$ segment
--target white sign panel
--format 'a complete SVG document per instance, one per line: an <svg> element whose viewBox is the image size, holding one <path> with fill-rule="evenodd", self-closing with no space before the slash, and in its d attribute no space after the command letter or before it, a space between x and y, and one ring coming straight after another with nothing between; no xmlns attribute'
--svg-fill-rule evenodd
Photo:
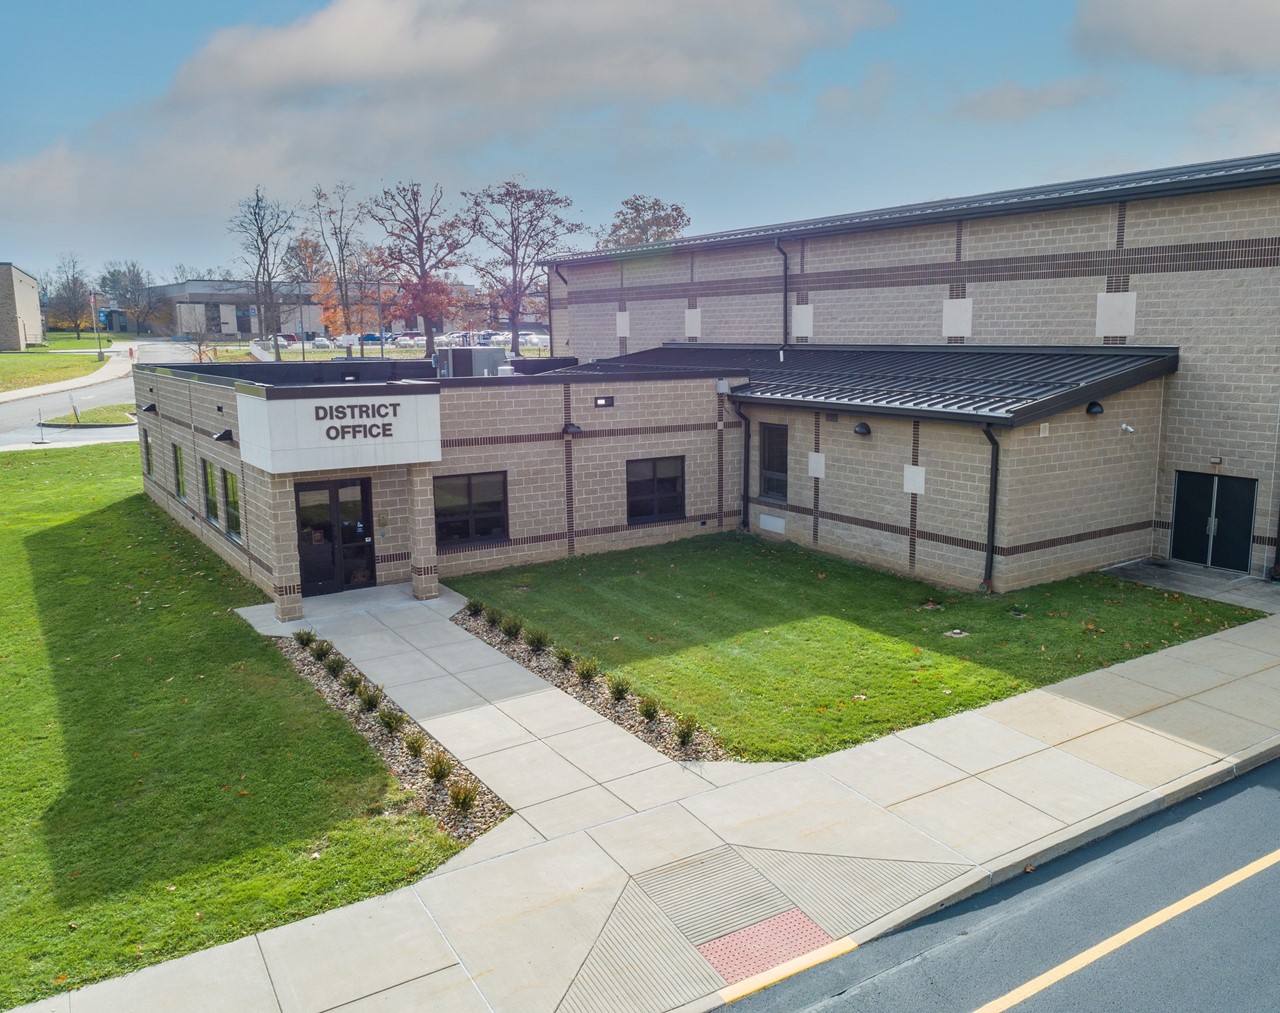
<svg viewBox="0 0 1280 1013"><path fill-rule="evenodd" d="M441 460L440 398L436 395L396 394L381 386L376 393L359 391L299 399L270 399L237 393L238 433L242 460L271 474L372 467Z"/></svg>

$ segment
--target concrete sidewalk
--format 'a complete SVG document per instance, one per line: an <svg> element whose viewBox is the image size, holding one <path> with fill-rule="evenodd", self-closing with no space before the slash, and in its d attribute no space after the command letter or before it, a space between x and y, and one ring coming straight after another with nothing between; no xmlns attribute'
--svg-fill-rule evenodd
<svg viewBox="0 0 1280 1013"><path fill-rule="evenodd" d="M408 888L33 1005L32 1010L88 1011L207 1010L317 1011L324 1010L658 1011L710 1009L806 965L837 954L1280 754L1280 617L1273 617L808 762L794 764L674 763L446 621L462 601L447 590L437 602L414 602L403 585L310 600L301 623L277 624L268 605L240 610L261 632L281 636L304 624L320 632L512 805L516 814L426 879Z"/></svg>

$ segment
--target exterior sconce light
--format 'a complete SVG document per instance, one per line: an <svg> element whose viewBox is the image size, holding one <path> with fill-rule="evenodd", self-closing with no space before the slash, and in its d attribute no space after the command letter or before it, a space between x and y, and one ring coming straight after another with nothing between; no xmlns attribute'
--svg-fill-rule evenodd
<svg viewBox="0 0 1280 1013"><path fill-rule="evenodd" d="M871 427L865 422L859 422L854 428L855 434L862 436L869 436L871 433Z"/></svg>
<svg viewBox="0 0 1280 1013"><path fill-rule="evenodd" d="M571 421L565 423L562 430L563 435L572 436L578 435L583 432L582 427Z"/></svg>
<svg viewBox="0 0 1280 1013"><path fill-rule="evenodd" d="M1135 428L1125 422L1121 427L1122 432L1130 434L1136 432Z"/></svg>
<svg viewBox="0 0 1280 1013"><path fill-rule="evenodd" d="M1100 415L1104 413L1104 407L1099 401L1091 401L1087 406L1085 410L1087 415Z"/></svg>
<svg viewBox="0 0 1280 1013"><path fill-rule="evenodd" d="M229 442L233 440L233 432L229 429L224 429L213 436L213 440L221 442Z"/></svg>
<svg viewBox="0 0 1280 1013"><path fill-rule="evenodd" d="M148 413L158 413L157 404L153 402L142 407L140 411Z"/></svg>

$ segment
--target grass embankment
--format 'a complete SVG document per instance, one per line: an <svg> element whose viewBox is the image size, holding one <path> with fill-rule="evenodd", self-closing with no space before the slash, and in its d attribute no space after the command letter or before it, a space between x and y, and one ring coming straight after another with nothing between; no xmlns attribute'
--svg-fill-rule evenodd
<svg viewBox="0 0 1280 1013"><path fill-rule="evenodd" d="M91 329L83 332L78 339L74 331L53 331L45 333L44 344L35 348L42 350L65 351L71 350L84 351L97 351L98 344ZM113 340L104 332L100 335L102 348L105 350L111 346ZM122 336L132 340L137 336L131 335Z"/></svg>
<svg viewBox="0 0 1280 1013"><path fill-rule="evenodd" d="M127 403L101 406L80 410L78 420L74 413L68 414L45 420L46 424L71 425L131 424L137 420L133 413L136 409L135 405Z"/></svg>
<svg viewBox="0 0 1280 1013"><path fill-rule="evenodd" d="M0 352L0 393L76 378L92 373L102 365L95 356L59 355L46 352Z"/></svg>
<svg viewBox="0 0 1280 1013"><path fill-rule="evenodd" d="M652 693L672 712L693 714L735 753L751 760L799 759L819 755L1213 632L1260 616L1247 609L1164 592L1093 573L1000 596L949 592L793 546L734 533L710 535L661 546L453 578L449 585L549 630L554 640L629 676L639 693ZM957 628L969 635L953 639L943 635Z"/></svg>
<svg viewBox="0 0 1280 1013"><path fill-rule="evenodd" d="M139 491L137 448L130 445L0 454L0 685L0 977L0 1008L6 1008L396 888L420 877L456 850L425 817L372 816L394 800L395 784L362 739L285 662L278 651L228 610L264 598L164 516Z"/></svg>

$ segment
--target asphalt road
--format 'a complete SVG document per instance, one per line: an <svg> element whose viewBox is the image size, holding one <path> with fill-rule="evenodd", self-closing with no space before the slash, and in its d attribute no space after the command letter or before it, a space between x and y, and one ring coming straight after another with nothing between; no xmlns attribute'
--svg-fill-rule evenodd
<svg viewBox="0 0 1280 1013"><path fill-rule="evenodd" d="M872 1011L974 1011L1280 847L1280 764L1273 763L916 924L732 1005L732 1013ZM1024 1013L1111 1011L1138 1013L1195 1010L1280 1011L1280 935L1273 923L1280 908L1280 865L1279 861L1101 956L1023 1001L1006 1007Z"/></svg>

